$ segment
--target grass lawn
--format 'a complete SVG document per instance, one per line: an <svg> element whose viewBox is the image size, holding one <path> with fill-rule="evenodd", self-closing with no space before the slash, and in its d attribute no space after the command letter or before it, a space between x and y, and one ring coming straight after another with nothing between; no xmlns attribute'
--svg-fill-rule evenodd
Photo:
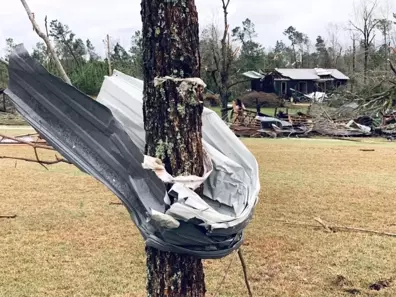
<svg viewBox="0 0 396 297"><path fill-rule="evenodd" d="M353 296L350 292L360 292L362 296L396 296L396 283L377 293L368 289L371 284L379 280L396 277L396 238L349 232L326 233L323 229L284 223L290 222L316 225L314 216L335 224L352 226L396 233L396 165L395 144L376 141L361 143L325 140L247 139L245 143L256 156L260 165L262 189L254 219L247 230L244 251L254 296L319 297ZM36 164L10 160L0 160L1 172L0 215L18 214L16 219L0 220L0 296L57 296L107 296L118 297L145 296L145 260L143 240L123 207L109 204L118 200L103 185L69 165L55 165L48 171ZM233 255L221 260L204 261L208 295L212 297L232 258L234 262L217 297L236 297L247 296L238 259ZM35 157L32 149L19 146L0 146L0 155ZM42 152L41 157L53 159L53 152ZM375 152L361 152L362 148L375 149Z"/></svg>

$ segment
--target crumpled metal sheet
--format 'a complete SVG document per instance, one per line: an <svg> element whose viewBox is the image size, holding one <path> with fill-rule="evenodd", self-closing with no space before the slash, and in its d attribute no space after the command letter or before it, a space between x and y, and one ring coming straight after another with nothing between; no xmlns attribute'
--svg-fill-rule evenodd
<svg viewBox="0 0 396 297"><path fill-rule="evenodd" d="M141 107L142 89L142 82L117 72L111 77L106 78L97 102L46 71L41 65L31 58L23 46L18 46L10 58L9 70L10 82L6 92L24 118L57 150L72 163L104 184L123 202L148 245L161 250L187 254L202 258L222 258L241 246L243 239L243 230L250 221L256 204L259 189L258 168L255 158L214 112L205 109L203 117L203 133L205 149L210 157L213 169L204 183L204 197L200 197L182 183L175 183L171 190L177 201L171 205L164 184L154 171L143 168L145 158L143 154L144 140L143 120ZM138 101L141 105L133 105Z"/></svg>
<svg viewBox="0 0 396 297"><path fill-rule="evenodd" d="M204 200L210 207L204 213L201 208L191 207L187 208L179 203L171 206L167 213L175 214L177 208L178 218L186 220L196 217L203 221L202 225L213 233L229 233L241 228L247 224L256 203L259 189L258 168L256 159L220 118L216 113L209 109L204 108L202 121L203 143L205 150L211 158L214 169L204 184ZM123 125L134 143L139 143L139 149L143 152L145 143L145 134L143 122L143 82L115 70L111 77L106 77L96 101L108 106L115 116ZM217 222L213 222L212 216L213 208L228 217L218 216ZM192 193L189 199L191 202L196 196Z"/></svg>

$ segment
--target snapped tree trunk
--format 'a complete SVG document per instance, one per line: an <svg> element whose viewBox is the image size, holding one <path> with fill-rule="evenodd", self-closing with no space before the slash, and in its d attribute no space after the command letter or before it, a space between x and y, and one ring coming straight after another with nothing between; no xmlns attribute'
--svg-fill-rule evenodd
<svg viewBox="0 0 396 297"><path fill-rule="evenodd" d="M191 84L179 79L200 77L199 35L198 16L194 0L169 1L157 0L142 0L143 42L144 76L144 97L143 107L146 136L146 154L157 157L163 161L169 173L175 176L188 174L203 175L202 123L201 119L203 106L200 100L200 91ZM147 262L147 289L149 297L201 297L205 296L204 272L201 260L190 256L160 251L146 246ZM155 78L159 78L163 82L155 85Z"/></svg>

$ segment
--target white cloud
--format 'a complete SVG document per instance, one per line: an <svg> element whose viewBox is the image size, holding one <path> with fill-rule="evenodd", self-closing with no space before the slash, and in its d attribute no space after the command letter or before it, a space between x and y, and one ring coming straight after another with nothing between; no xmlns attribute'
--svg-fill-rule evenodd
<svg viewBox="0 0 396 297"><path fill-rule="evenodd" d="M290 25L307 34L314 41L318 35L326 36L326 28L328 23L346 23L353 15L353 0L257 0L231 0L229 19L231 27L239 26L243 20L248 17L255 23L259 41L267 47L273 46L277 39L284 39L282 32ZM57 19L66 24L82 39L90 38L99 52L104 53L104 45L102 41L107 34L127 48L130 46L130 39L134 31L141 28L140 7L140 0L113 0L109 1L89 0L28 0L31 9L35 14L37 20L42 28L44 27L44 19L47 14L49 20ZM23 43L30 50L40 39L34 32L20 1L16 0L2 0L0 18L0 50L4 49L6 37L12 37L18 43ZM222 9L220 0L195 0L198 8L201 27L214 21L218 24L222 25ZM4 52L0 51L0 55Z"/></svg>

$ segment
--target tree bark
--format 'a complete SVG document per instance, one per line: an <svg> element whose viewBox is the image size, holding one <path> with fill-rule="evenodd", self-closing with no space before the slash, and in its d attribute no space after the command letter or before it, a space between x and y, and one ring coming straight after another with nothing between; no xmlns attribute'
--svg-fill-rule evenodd
<svg viewBox="0 0 396 297"><path fill-rule="evenodd" d="M198 16L194 0L167 1L159 0L142 0L143 42L144 76L144 100L143 105L144 123L146 134L146 154L157 157L163 161L168 172L174 176L190 174L203 175L202 121L201 119L203 107L201 102L200 89L194 84L181 79L186 78L200 78L199 33ZM204 272L201 260L190 256L160 251L150 247L146 247L147 261L147 289L149 297L201 297L205 296Z"/></svg>

